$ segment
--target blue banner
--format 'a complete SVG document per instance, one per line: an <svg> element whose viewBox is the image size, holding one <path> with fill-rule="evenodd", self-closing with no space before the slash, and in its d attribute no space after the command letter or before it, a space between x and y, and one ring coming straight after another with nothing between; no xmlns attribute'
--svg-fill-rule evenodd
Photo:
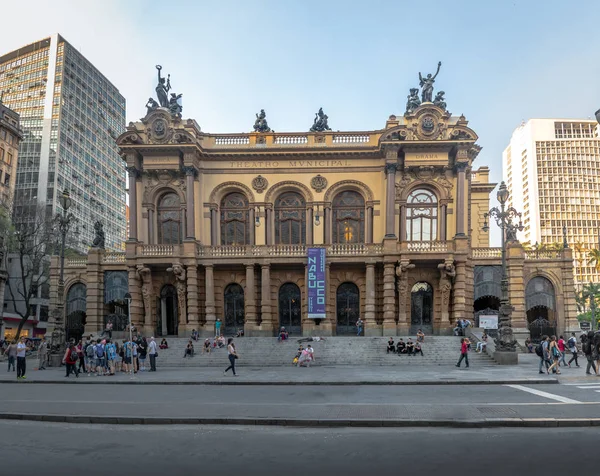
<svg viewBox="0 0 600 476"><path fill-rule="evenodd" d="M308 248L308 271L307 275L308 291L308 319L322 319L326 318L326 311L325 306L326 286L325 255L326 251L325 248Z"/></svg>

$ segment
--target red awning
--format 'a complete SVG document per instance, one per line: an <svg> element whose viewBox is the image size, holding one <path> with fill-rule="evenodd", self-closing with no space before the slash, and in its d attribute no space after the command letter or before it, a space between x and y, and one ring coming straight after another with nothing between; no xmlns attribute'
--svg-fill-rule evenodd
<svg viewBox="0 0 600 476"><path fill-rule="evenodd" d="M19 322L21 321L21 318L9 317L4 317L3 319L4 321ZM26 324L30 323L34 325L36 325L41 321L35 320L28 320L27 319Z"/></svg>

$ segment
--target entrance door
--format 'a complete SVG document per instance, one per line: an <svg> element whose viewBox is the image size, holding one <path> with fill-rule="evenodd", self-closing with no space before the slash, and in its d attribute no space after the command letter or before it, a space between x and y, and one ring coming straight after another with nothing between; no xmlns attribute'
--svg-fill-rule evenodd
<svg viewBox="0 0 600 476"><path fill-rule="evenodd" d="M86 316L85 312L81 311L74 311L67 316L66 323L66 342L75 341L76 343L83 337L86 321Z"/></svg>
<svg viewBox="0 0 600 476"><path fill-rule="evenodd" d="M349 334L356 335L357 330L356 323L360 315L360 299L358 287L353 283L343 283L338 288L336 294L337 333L338 335Z"/></svg>
<svg viewBox="0 0 600 476"><path fill-rule="evenodd" d="M418 329L422 329L425 334L432 334L433 308L433 289L427 282L418 282L413 287L411 291L411 334L415 335Z"/></svg>
<svg viewBox="0 0 600 476"><path fill-rule="evenodd" d="M292 335L297 336L301 335L301 294L300 289L295 283L286 283L281 286L279 290L279 327L285 327L288 332Z"/></svg>
<svg viewBox="0 0 600 476"><path fill-rule="evenodd" d="M244 292L242 287L238 284L234 283L227 286L224 293L224 328L223 333L227 335L235 335L238 330L243 330L245 320L244 297Z"/></svg>
<svg viewBox="0 0 600 476"><path fill-rule="evenodd" d="M161 293L160 308L161 318L158 324L159 335L178 335L178 310L177 295L175 287L171 285L166 285L162 288Z"/></svg>

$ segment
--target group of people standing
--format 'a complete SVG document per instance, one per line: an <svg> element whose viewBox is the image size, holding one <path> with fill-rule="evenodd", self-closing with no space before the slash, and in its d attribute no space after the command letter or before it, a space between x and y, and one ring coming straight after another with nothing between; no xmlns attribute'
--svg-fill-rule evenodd
<svg viewBox="0 0 600 476"><path fill-rule="evenodd" d="M135 340L124 339L121 344L110 339L93 339L90 334L85 341L81 340L76 345L73 341L68 345L63 358L63 362L66 366L66 373L65 377L69 377L72 372L77 378L80 372L85 372L90 376L94 374L98 376L115 375L116 372L135 373L146 370L146 359L150 357L150 371L156 371L157 344L152 336L149 340L140 336Z"/></svg>
<svg viewBox="0 0 600 476"><path fill-rule="evenodd" d="M8 372L16 369L17 379L26 379L26 358L27 352L30 348L27 344L27 337L22 335L18 342L16 341L11 342L4 350L3 354L8 356Z"/></svg>
<svg viewBox="0 0 600 476"><path fill-rule="evenodd" d="M535 352L540 358L539 369L539 373L544 374L543 367L548 375L551 372L558 374L561 373L559 369L561 362L564 367L570 367L573 360L578 368L578 352L577 341L574 331L568 341L565 341L562 335L558 338L554 335L550 337L546 335L542 336L539 345L535 348ZM565 357L567 347L573 356L567 364ZM590 365L593 365L592 361L588 359L588 368L586 373L589 374ZM583 350L587 357L585 344Z"/></svg>

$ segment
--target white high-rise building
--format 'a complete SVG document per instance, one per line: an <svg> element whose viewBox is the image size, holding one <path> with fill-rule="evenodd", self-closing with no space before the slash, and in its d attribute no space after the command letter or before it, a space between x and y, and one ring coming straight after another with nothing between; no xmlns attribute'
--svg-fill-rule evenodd
<svg viewBox="0 0 600 476"><path fill-rule="evenodd" d="M59 199L64 189L69 190L73 205L69 210L77 219L74 236L69 240L78 251L86 253L94 237L94 222L98 220L103 223L106 236L106 248L114 250L123 250L127 224L125 216L126 196L125 185L126 175L124 163L119 155L115 140L125 129L125 100L116 87L87 59L61 36L57 34L0 56L0 88L4 104L20 114L23 139L20 144L14 203L14 222L27 221L34 208L45 207L49 217L62 212Z"/></svg>
<svg viewBox="0 0 600 476"><path fill-rule="evenodd" d="M599 248L600 220L600 139L598 135L598 123L592 120L574 119L532 119L520 125L514 132L509 143L503 153L503 175L510 193L509 204L522 212L524 229L518 237L524 242L546 244L563 243L563 227L565 227L568 244L574 249L576 283L599 282L599 272L590 264L587 254L589 249Z"/></svg>

